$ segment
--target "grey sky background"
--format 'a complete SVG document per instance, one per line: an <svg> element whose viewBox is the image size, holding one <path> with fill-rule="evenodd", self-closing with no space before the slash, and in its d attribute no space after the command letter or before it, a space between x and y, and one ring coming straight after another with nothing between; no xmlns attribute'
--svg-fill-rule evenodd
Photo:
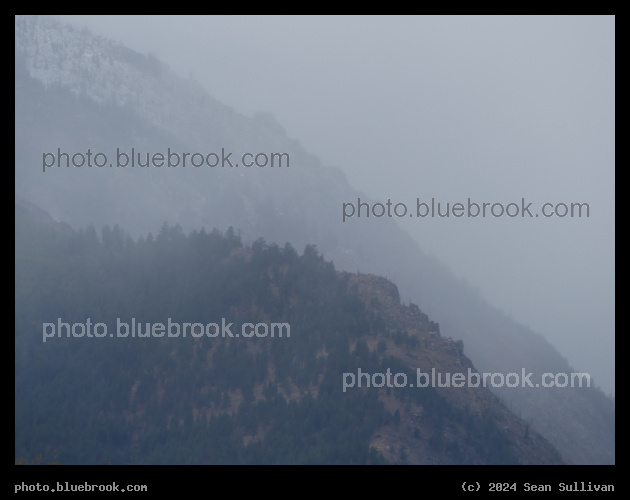
<svg viewBox="0 0 630 500"><path fill-rule="evenodd" d="M543 335L565 355L577 371L588 371L605 391L614 394L614 188L615 20L613 16L485 17L345 17L56 16L121 42L142 53L153 53L184 77L192 74L214 97L247 116L259 111L272 112L287 132L326 164L342 168L352 185L378 201L402 202L415 211L416 198L442 202L519 203L525 198L535 213L543 203L589 203L590 218L522 218L398 219L427 252L434 254L458 276L472 284L491 303Z"/></svg>

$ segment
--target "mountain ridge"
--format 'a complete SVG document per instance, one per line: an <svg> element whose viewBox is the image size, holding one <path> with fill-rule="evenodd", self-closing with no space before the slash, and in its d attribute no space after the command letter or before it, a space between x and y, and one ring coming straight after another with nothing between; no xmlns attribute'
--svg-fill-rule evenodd
<svg viewBox="0 0 630 500"><path fill-rule="evenodd" d="M233 233L194 232L186 236L176 227L164 226L155 239L132 241L117 229L103 228L100 239L89 229L69 232L17 198L16 209L16 457L45 454L45 460L66 463L98 463L102 455L114 463L301 463L411 463L420 464L485 463L566 464L553 446L482 387L446 388L414 387L418 363L448 373L475 369L460 344L439 336L436 325L415 305L401 305L396 286L382 277L337 271L310 245L301 256L287 244L282 249L259 238L252 247L243 247ZM246 318L260 325L282 320L290 326L287 337L242 338L204 333L187 338L172 334L140 338L143 321L181 324L182 317L206 322L222 314L234 319L234 326ZM75 335L75 322L86 317L107 326L117 314L137 316L137 327L123 336L90 339ZM64 316L74 330L41 340L38 321L55 329L49 314ZM377 384L378 375L392 370L396 384ZM371 375L374 386L360 388L361 370ZM144 298L123 312L119 304L129 302L138 294ZM50 304L47 312L31 306L38 302ZM404 375L411 384L403 387L396 382ZM362 430L355 435L347 419ZM347 382L357 372L358 386ZM173 259L183 262L175 270ZM225 451L215 452L213 442ZM228 295L221 301L216 292Z"/></svg>
<svg viewBox="0 0 630 500"><path fill-rule="evenodd" d="M131 92L112 85L108 88L126 107L111 104L116 98L103 100L104 104L89 99L89 88L98 88L100 77L116 78L107 64L97 71L90 62L81 71L65 62L85 53L86 47L116 47L108 42L84 42L92 36L46 19L16 18L16 192L29 199L41 201L56 217L75 227L120 223L135 236L156 230L163 221L182 224L187 230L217 227L224 231L230 226L241 229L244 239L252 241L262 234L268 241L291 241L297 248L313 242L340 269L379 273L394 281L405 298L410 298L440 324L442 332L465 343L467 353L483 371L508 373L522 367L534 373L572 371L560 354L538 334L510 320L461 283L435 258L424 253L416 242L389 219L355 219L351 224L341 222L341 202L364 197L350 186L341 170L325 166L262 116L252 120L215 103L201 88L169 73L166 82L143 85L165 76L164 66L149 57L118 50L101 58L133 68L140 63L142 78L124 80ZM225 171L208 176L197 171L153 174L143 177L131 173L97 172L41 172L41 153L63 145L68 151L84 151L104 136L103 150L134 146L156 152L168 144L183 151L212 150L223 146L237 150L290 152L293 166L283 171ZM614 463L614 404L594 389L590 391L555 390L539 391L496 390L499 394L555 444L575 463ZM63 112L53 128L46 119L57 105ZM167 112L152 121L150 102ZM37 71L48 65L45 83L38 86ZM178 113L175 103L183 103L185 112ZM100 195L82 198L81 194L94 192ZM62 75L71 75L69 88ZM175 113L172 123L163 117ZM94 118L105 117L100 124ZM92 205L93 211L81 209Z"/></svg>

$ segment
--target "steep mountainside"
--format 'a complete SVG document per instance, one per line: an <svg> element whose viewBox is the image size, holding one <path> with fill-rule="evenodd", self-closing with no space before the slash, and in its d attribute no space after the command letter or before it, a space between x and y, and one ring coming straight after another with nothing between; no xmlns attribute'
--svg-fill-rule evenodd
<svg viewBox="0 0 630 500"><path fill-rule="evenodd" d="M440 336L437 325L414 305L401 306L395 284L375 276L338 272L310 246L300 255L288 244L281 248L258 239L249 249L229 229L226 234L198 232L185 236L180 228L164 226L155 239L133 241L116 228L104 228L100 239L92 229L69 232L27 203L16 200L16 459L42 454L44 460L65 463L303 463L554 464L563 462L557 450L483 387L418 387L418 370L431 366L443 374L476 372L461 344Z"/></svg>
<svg viewBox="0 0 630 500"><path fill-rule="evenodd" d="M540 335L513 321L481 299L472 289L458 280L433 257L426 255L414 240L391 219L359 218L342 223L342 203L357 200L372 202L350 186L340 170L326 166L287 135L273 117L264 113L249 118L216 101L196 82L179 78L157 58L140 54L116 43L45 18L16 16L15 118L16 139L16 194L49 210L53 216L75 228L119 224L136 237L157 232L163 222L181 225L185 231L234 227L247 244L259 237L282 245L287 241L297 249L313 243L340 270L376 273L394 281L403 297L416 303L440 326L441 334L465 342L465 352L481 372L533 372L532 380L540 380L543 373L570 373L574 371L560 354ZM614 463L614 403L596 388L524 388L493 389L505 403L551 442L574 463ZM289 154L289 167L112 168L64 167L43 168L43 154L102 152L113 160L119 151L131 153L132 148L141 154L172 151L181 153L231 153L234 160L244 153Z"/></svg>

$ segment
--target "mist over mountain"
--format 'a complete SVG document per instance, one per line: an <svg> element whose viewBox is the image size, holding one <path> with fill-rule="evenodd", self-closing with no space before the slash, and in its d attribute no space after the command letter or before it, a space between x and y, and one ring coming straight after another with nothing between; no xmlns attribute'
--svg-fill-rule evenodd
<svg viewBox="0 0 630 500"><path fill-rule="evenodd" d="M301 256L289 243L281 247L258 240L248 249L230 228L226 233L197 231L185 236L180 226L163 226L155 238L132 240L118 228L104 227L100 238L92 228L73 231L22 199L16 203L16 457L46 456L45 460L67 464L108 463L213 464L371 463L460 464L564 464L557 450L483 387L453 387L443 379L444 390L419 381L418 371L430 365L442 374L477 372L463 352L461 343L439 336L439 327L414 305L402 306L395 285L381 277L338 272L309 245ZM40 339L30 333L40 321L45 325ZM64 318L51 323L45 320L56 313Z"/></svg>
<svg viewBox="0 0 630 500"><path fill-rule="evenodd" d="M215 100L193 79L180 79L158 58L137 53L123 45L44 17L16 17L15 87L16 195L37 205L76 230L88 227L118 226L135 238L158 234L163 223L179 224L184 232L233 228L246 245L263 237L267 243L290 244L298 250L313 244L336 269L382 275L393 281L403 297L407 297L439 325L441 335L463 341L463 351L481 373L533 372L532 381L540 380L543 373L570 373L576 371L542 336L517 323L485 301L472 288L454 277L437 259L429 255L392 219L371 217L343 223L341 208L343 202L375 203L350 185L341 170L327 166L288 135L270 113L246 117ZM572 463L614 463L614 401L597 388L504 387L493 389L506 406L557 448ZM65 152L71 164L73 153L103 153L112 162L120 153L131 154L132 150L142 158L155 153L214 153L218 159L229 153L236 164L246 154L286 154L291 163L285 166L147 167L44 167L44 158L59 160Z"/></svg>

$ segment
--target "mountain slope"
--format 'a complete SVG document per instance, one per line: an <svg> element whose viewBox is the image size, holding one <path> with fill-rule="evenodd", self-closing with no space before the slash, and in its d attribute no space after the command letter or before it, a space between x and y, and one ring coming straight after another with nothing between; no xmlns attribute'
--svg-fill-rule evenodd
<svg viewBox="0 0 630 500"><path fill-rule="evenodd" d="M281 248L258 240L247 249L233 233L194 232L186 237L178 227L164 226L155 239L133 241L117 228L104 228L100 239L91 229L68 232L66 226L55 225L23 201L16 200L16 458L44 454L44 460L65 463L277 463L562 464L559 452L483 387L450 388L416 387L417 368L431 366L443 373L476 370L456 342L440 337L433 322L415 306L401 306L395 285L383 278L338 272L309 245L301 256L288 244ZM349 384L352 375L369 372L374 385ZM395 373L394 383L379 384L377 373ZM251 334L238 326L251 322ZM404 387L399 383L405 376L410 383ZM161 332L148 325L164 325Z"/></svg>
<svg viewBox="0 0 630 500"><path fill-rule="evenodd" d="M155 58L144 56L113 42L47 19L17 16L16 27L16 193L47 208L55 217L77 227L121 224L135 237L156 231L163 222L178 223L187 231L204 227L225 230L232 225L249 244L261 235L269 242L289 242L298 249L312 242L339 269L377 273L394 281L403 296L420 305L440 326L441 334L463 341L467 354L481 372L517 373L523 368L539 379L544 372L569 373L573 371L564 358L541 336L507 318L420 249L417 243L390 219L357 219L344 223L341 219L342 202L358 200L372 202L350 186L341 171L323 165L286 134L268 114L247 118L212 99L196 82L178 78ZM509 406L558 447L574 463L614 463L614 404L598 389L503 389L495 390ZM237 158L245 152L289 153L291 161L290 168L108 169L52 168L42 172L43 152L86 152L90 148L114 158L117 151L174 152L220 153L223 148Z"/></svg>

